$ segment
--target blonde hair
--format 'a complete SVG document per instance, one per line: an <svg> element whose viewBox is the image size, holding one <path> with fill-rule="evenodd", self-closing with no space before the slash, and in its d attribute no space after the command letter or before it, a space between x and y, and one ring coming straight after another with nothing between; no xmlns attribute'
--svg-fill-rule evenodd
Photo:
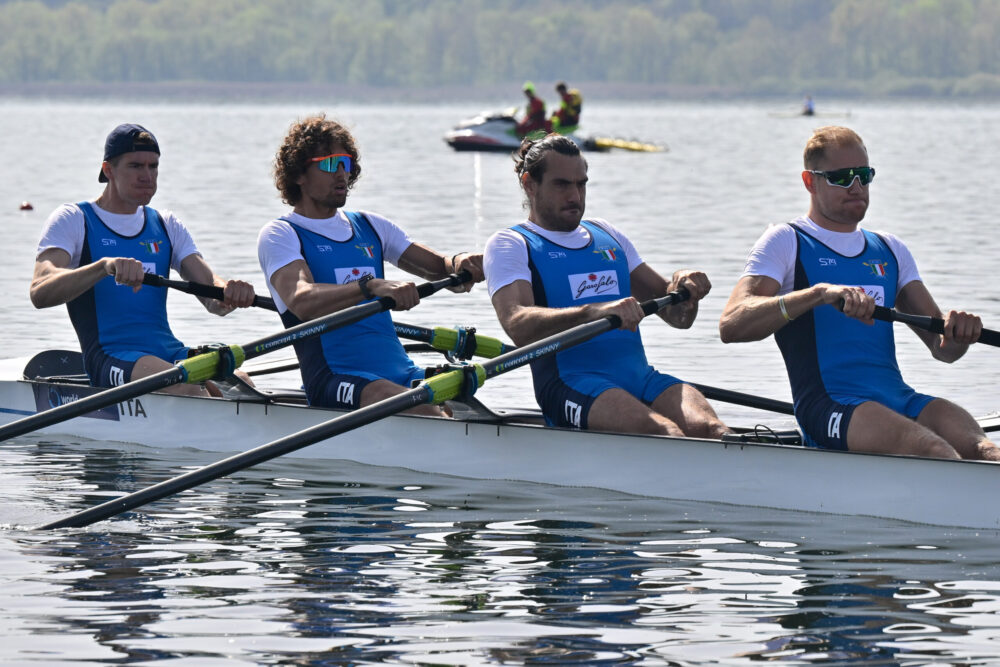
<svg viewBox="0 0 1000 667"><path fill-rule="evenodd" d="M805 170L816 169L825 156L828 148L841 147L855 145L859 146L867 152L866 146L860 136L849 128L841 126L826 126L815 129L806 145L803 157Z"/></svg>

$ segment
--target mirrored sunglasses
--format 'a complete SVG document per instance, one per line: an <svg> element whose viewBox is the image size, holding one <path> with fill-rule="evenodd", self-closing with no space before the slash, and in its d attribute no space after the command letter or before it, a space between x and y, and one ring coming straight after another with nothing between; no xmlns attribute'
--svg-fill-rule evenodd
<svg viewBox="0 0 1000 667"><path fill-rule="evenodd" d="M342 164L346 173L350 174L352 169L352 156L348 154L332 154L325 156L311 158L310 162L317 162L320 170L329 173L336 173Z"/></svg>
<svg viewBox="0 0 1000 667"><path fill-rule="evenodd" d="M820 175L824 177L830 185L845 188L850 188L856 178L859 179L862 186L867 186L872 182L875 176L875 168L868 166L862 166L826 171L809 170L809 173Z"/></svg>

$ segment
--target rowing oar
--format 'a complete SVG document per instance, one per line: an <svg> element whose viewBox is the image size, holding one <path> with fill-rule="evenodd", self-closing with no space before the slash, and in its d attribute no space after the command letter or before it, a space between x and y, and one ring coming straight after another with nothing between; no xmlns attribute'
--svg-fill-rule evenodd
<svg viewBox="0 0 1000 667"><path fill-rule="evenodd" d="M437 350L456 353L461 358L467 359L474 355L491 358L512 350L512 347L495 338L483 336L465 328L453 329L442 327L427 328L403 323L394 323L396 334L400 337L427 343ZM194 282L171 280L155 274L146 274L143 283L149 285L174 289L193 295L220 300L224 300L224 291L221 287ZM277 307L270 297L255 296L253 306L276 311ZM290 370L282 365L281 370Z"/></svg>
<svg viewBox="0 0 1000 667"><path fill-rule="evenodd" d="M301 324L242 346L229 345L181 361L169 369L21 419L0 427L0 441L30 432L99 409L177 384L185 383L194 384L229 374L244 361L287 346L304 339L323 334L359 321L367 317L394 308L395 300L385 296ZM471 279L471 274L464 271L439 280L418 285L417 290L421 298L429 296L443 288L461 284Z"/></svg>
<svg viewBox="0 0 1000 667"><path fill-rule="evenodd" d="M194 282L171 280L157 274L146 273L143 280L144 284L157 287L170 288L197 296L215 299L220 301L224 300L224 289L220 287ZM253 306L274 311L278 310L272 298L264 296L254 296Z"/></svg>
<svg viewBox="0 0 1000 667"><path fill-rule="evenodd" d="M902 313L896 310L876 305L872 318L889 322L900 322L938 334L944 334L944 320L939 318ZM983 329L977 342L1000 347L1000 332L988 329Z"/></svg>
<svg viewBox="0 0 1000 667"><path fill-rule="evenodd" d="M583 324L501 355L482 364L468 365L430 377L417 387L288 436L102 504L40 527L44 529L86 526L165 497L239 471L332 437L372 423L418 405L431 403L436 404L459 397L464 391L470 394L488 379L523 366L537 359L554 354L621 326L621 319L614 314L595 321ZM686 289L641 303L645 316L690 297Z"/></svg>

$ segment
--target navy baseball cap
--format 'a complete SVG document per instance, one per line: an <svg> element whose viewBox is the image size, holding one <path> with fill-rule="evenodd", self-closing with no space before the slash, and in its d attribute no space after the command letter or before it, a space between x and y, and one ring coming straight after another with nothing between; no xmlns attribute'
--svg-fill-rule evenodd
<svg viewBox="0 0 1000 667"><path fill-rule="evenodd" d="M111 131L106 140L105 145L103 161L107 161L129 152L148 151L160 154L160 150L154 135L141 125L133 124L121 124ZM107 181L102 169L99 173L98 181L103 183ZM148 137L140 136L144 132Z"/></svg>

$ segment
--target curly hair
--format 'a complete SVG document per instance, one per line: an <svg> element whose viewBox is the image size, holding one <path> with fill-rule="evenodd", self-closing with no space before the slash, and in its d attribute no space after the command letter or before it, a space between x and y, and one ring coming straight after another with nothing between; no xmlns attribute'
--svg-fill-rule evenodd
<svg viewBox="0 0 1000 667"><path fill-rule="evenodd" d="M352 158L352 167L348 182L348 189L354 186L361 173L359 154L355 140L349 130L338 122L326 118L324 113L297 121L292 124L274 159L274 172L275 184L285 202L292 206L296 206L302 198L301 189L297 181L303 176L310 165L311 158L318 157L329 153L333 146L340 145Z"/></svg>
<svg viewBox="0 0 1000 667"><path fill-rule="evenodd" d="M867 152L864 142L858 134L849 128L841 126L826 126L815 129L806 145L803 156L804 168L809 169L817 169L829 148L857 145Z"/></svg>

